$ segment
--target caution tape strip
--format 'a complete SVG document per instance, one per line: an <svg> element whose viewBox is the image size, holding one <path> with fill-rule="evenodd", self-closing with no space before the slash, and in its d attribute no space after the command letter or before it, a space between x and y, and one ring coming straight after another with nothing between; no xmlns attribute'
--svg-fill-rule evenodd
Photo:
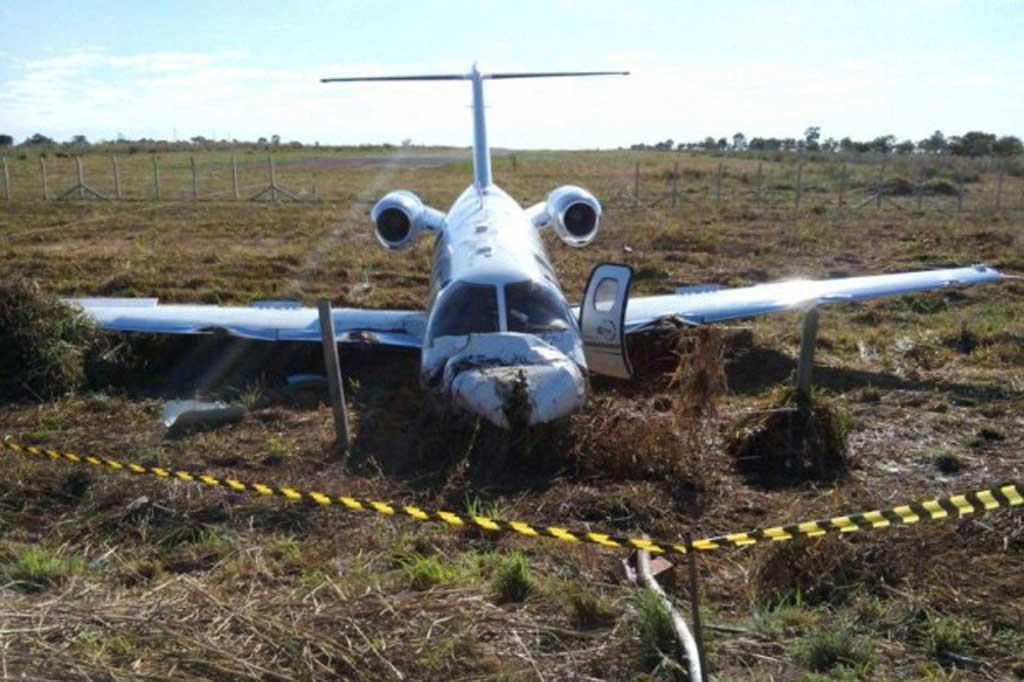
<svg viewBox="0 0 1024 682"><path fill-rule="evenodd" d="M435 510L356 497L301 490L290 487L248 482L182 470L172 470L92 455L86 455L0 441L0 449L30 457L88 465L125 473L154 476L160 479L202 484L212 488L224 488L231 491L269 497L278 496L294 502L309 502L318 506L339 506L351 512L367 512L390 517L403 516L422 522L438 521L453 527L474 526L493 533L512 533L534 538L546 537L572 543L588 543L606 547L644 549L653 553L684 554L691 550L707 551L729 547L741 547L767 541L777 542L802 537L814 537L912 524L925 520L954 519L975 513L1024 504L1023 487L1013 483L977 491L907 504L884 510L871 511L689 541L675 542L593 532L589 530L537 525L482 516L441 510Z"/></svg>

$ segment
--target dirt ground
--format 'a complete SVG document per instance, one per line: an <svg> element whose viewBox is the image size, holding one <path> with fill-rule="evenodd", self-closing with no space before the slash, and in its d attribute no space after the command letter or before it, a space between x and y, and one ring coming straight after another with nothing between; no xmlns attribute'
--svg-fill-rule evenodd
<svg viewBox="0 0 1024 682"><path fill-rule="evenodd" d="M815 375L817 400L835 410L848 434L845 470L785 479L759 478L729 453L751 413L774 409L795 368L801 320L791 313L721 327L727 389L721 395L693 393L685 339L670 359L645 363L641 379L627 384L594 378L589 407L564 425L520 438L437 416L425 407L414 353L351 348L341 350L355 438L348 458L332 452L332 420L321 395L282 390L287 373L321 370L318 347L223 340L119 338L133 353L132 367L102 385L53 399L0 403L0 438L273 484L606 532L701 537L877 508L1024 479L1024 282L1010 282L823 309ZM669 679L683 677L659 615L624 576L621 551L309 508L205 487L27 460L0 453L0 669L4 679ZM699 558L709 663L714 680L847 679L1024 680L1024 516L1017 510L835 538L717 551ZM309 169L328 201L285 205L221 201L46 202L24 198L0 207L0 279L32 279L49 295L155 296L177 302L245 303L265 298L332 299L339 306L421 308L429 283L431 243L394 255L377 247L366 216L371 201L391 188L408 188L445 209L468 181L465 162L427 168L340 162ZM548 241L568 297L575 300L593 263L622 260L636 269L636 295L703 283L735 286L796 276L827 277L986 263L1011 273L1024 274L1024 213L884 207L837 211L833 197L811 195L799 213L781 196L756 210L742 201L718 204L699 194L677 206L610 207L595 244L579 251ZM628 183L622 153L525 154L496 160L495 180L526 205L562 182L582 184L604 198ZM157 423L165 399L197 396L241 401L252 409L241 423L173 436ZM679 604L686 604L686 565L679 561L662 579ZM714 159L679 155L685 177L711 177ZM675 155L639 154L651 177L670 169Z"/></svg>

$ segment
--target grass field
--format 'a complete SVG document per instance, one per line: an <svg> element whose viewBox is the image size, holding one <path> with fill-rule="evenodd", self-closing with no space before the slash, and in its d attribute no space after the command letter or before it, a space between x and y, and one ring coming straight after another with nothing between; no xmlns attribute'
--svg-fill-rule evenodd
<svg viewBox="0 0 1024 682"><path fill-rule="evenodd" d="M271 483L607 531L698 537L868 509L1024 479L1024 284L1009 283L823 309L815 378L820 399L840 410L849 426L850 471L839 479L770 484L740 472L727 447L743 417L771 405L794 369L800 329L796 313L731 325L723 330L728 388L712 413L695 423L684 387L670 381L675 362L648 368L641 382L594 381L590 406L560 430L539 434L528 452L489 430L436 422L425 417L415 354L342 349L355 439L348 459L332 454L330 410L279 390L285 371L317 368L319 349L205 339L132 341L133 369L101 386L54 399L0 403L0 431L14 440ZM0 457L0 669L5 677L108 679L670 679L679 675L656 608L623 577L621 552L379 519L248 498L223 491L30 462L3 453ZM396 255L378 248L365 215L373 200L391 188L409 188L445 208L469 180L468 162L435 158L397 162L368 153L323 152L335 161L312 163L299 151L278 158L281 186L324 201L294 204L149 199L148 154L122 163L129 202L42 202L34 179L15 182L14 201L0 207L0 280L31 279L52 295L158 296L165 301L231 303L285 297L364 307L420 307L429 285L430 240ZM1024 679L1024 520L1017 510L987 516L844 537L709 553L700 563L713 679ZM1024 213L898 208L837 212L832 194L808 191L804 210L794 212L790 188L772 181L766 207L739 200L715 204L709 193L718 160L705 156L575 152L506 154L495 159L495 180L525 204L561 183L580 183L604 198L630 186L634 159L652 190L679 159L689 199L678 206L611 207L595 244L577 252L552 241L548 244L570 300L578 297L593 263L620 260L636 268L639 295L707 281L733 286L793 276L844 276L978 263L1024 274ZM244 422L170 438L157 423L164 399L198 394L244 401L253 408ZM167 196L184 197L191 190L188 157L161 157ZM732 162L728 192L748 192L757 161ZM231 187L221 152L202 185L224 197ZM241 164L247 195L264 185L261 154ZM677 564L662 580L682 604L687 566ZM86 157L87 173L105 193L106 157ZM68 159L51 162L51 188L72 184ZM968 188L977 206L985 206L994 180L988 173ZM804 182L828 187L829 165L811 164ZM13 178L31 178L39 161L12 159ZM791 165L764 163L772 178L790 177ZM855 168L861 193L875 169Z"/></svg>

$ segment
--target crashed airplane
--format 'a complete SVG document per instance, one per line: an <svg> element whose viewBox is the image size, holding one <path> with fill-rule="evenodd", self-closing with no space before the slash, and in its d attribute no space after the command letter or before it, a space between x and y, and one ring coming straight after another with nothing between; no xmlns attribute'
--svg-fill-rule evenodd
<svg viewBox="0 0 1024 682"><path fill-rule="evenodd" d="M539 234L549 228L569 247L585 247L597 236L602 209L597 199L585 189L567 184L550 192L544 201L525 209L493 182L486 132L483 86L485 80L578 76L624 75L628 72L482 73L474 66L468 74L322 79L326 82L469 80L473 96L473 181L446 213L426 205L414 193L402 190L389 192L370 211L377 240L393 252L407 248L425 233L433 233L435 244L431 287L425 311L334 309L333 320L338 342L382 344L421 349L421 381L443 404L476 415L502 428L553 422L583 408L587 396L587 372L625 379L633 375L626 347L627 338L671 319L691 326L827 304L999 281L1005 275L983 266L817 281L787 281L733 289L698 289L648 297L629 297L632 268L618 264L600 264L592 271L580 306L568 304ZM252 307L224 307L205 305L160 305L156 299L75 299L103 329L166 334L224 333L243 338L274 341L320 341L318 310L289 303L258 304Z"/></svg>

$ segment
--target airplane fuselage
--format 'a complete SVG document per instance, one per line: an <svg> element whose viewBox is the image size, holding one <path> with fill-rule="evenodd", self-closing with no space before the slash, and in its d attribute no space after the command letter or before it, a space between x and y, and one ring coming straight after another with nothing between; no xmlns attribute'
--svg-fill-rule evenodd
<svg viewBox="0 0 1024 682"><path fill-rule="evenodd" d="M473 185L466 189L452 206L436 239L421 368L423 382L428 388L449 393L455 405L475 413L502 427L515 422L536 423L552 421L581 408L586 396L585 361L577 320L564 296L538 230L522 207L504 191L492 184L485 187ZM523 386L525 402L515 403L516 384Z"/></svg>

